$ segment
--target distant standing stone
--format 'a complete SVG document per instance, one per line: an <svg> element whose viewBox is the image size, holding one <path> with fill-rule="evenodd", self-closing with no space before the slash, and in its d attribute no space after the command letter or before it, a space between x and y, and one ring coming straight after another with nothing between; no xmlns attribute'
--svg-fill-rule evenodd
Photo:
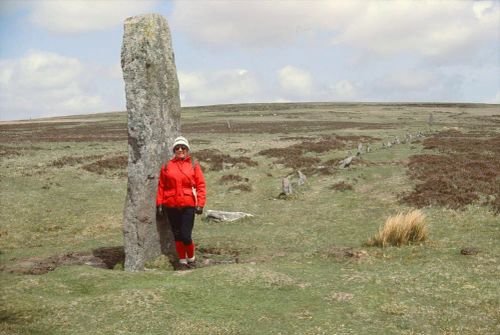
<svg viewBox="0 0 500 335"><path fill-rule="evenodd" d="M123 41L121 53L121 63L125 85L128 120L128 183L123 222L125 261L125 269L131 271L143 270L146 261L170 250L173 252L170 229L156 220L155 211L155 204L158 181L158 175L162 162L166 161L168 150L180 129L180 101L178 81L169 27L165 18L157 14L148 14L125 19Z"/></svg>
<svg viewBox="0 0 500 335"><path fill-rule="evenodd" d="M301 171L297 171L299 179L298 180L298 184L299 186L303 185L307 182L307 178Z"/></svg>
<svg viewBox="0 0 500 335"><path fill-rule="evenodd" d="M286 196L288 196L292 195L293 192L292 185L289 179L287 178L283 178L282 181L282 194Z"/></svg>
<svg viewBox="0 0 500 335"><path fill-rule="evenodd" d="M362 153L363 149L363 144L361 143L359 143L357 148L357 152L358 154L356 155L360 155Z"/></svg>

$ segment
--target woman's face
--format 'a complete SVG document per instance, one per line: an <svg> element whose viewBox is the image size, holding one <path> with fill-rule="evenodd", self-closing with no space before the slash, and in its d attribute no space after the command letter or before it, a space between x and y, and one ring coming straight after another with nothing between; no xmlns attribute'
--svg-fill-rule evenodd
<svg viewBox="0 0 500 335"><path fill-rule="evenodd" d="M187 157L188 151L189 151L187 147L183 145L177 145L174 149L175 157L178 158L183 159Z"/></svg>

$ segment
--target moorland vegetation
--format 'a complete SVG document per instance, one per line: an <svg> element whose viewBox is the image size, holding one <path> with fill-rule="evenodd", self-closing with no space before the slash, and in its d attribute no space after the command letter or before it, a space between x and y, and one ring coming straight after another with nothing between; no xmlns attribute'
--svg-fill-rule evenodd
<svg viewBox="0 0 500 335"><path fill-rule="evenodd" d="M368 104L300 103L296 104L253 104L195 107L182 109L182 131L191 141L194 157L202 164L208 184L208 209L249 212L255 216L240 221L218 223L197 219L194 232L200 268L190 271L174 271L164 256L149 262L144 272L134 273L123 271L122 215L127 183L127 122L125 112L25 121L0 123L0 334L426 334L499 334L500 199L500 114L498 105L466 104ZM307 176L307 183L294 186L294 196L280 197L282 178L296 175L300 171ZM339 162L353 156L352 162L341 169ZM401 223L408 223L409 230L401 230Z"/></svg>

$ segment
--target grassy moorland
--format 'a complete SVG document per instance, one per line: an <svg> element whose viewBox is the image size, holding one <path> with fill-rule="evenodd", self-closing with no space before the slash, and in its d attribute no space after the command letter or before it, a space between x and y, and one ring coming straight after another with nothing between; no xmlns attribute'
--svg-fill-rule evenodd
<svg viewBox="0 0 500 335"><path fill-rule="evenodd" d="M203 166L208 184L208 209L249 212L255 217L229 223L216 223L197 218L194 234L201 267L191 271L173 271L163 257L150 262L143 273L124 273L121 224L126 185L127 136L125 112L0 124L0 334L491 334L500 333L500 216L500 105L448 104L356 104L306 103L301 104L254 104L183 108L182 131L191 141L194 155ZM429 235L424 243L385 248L365 245L389 216L418 207L425 215ZM280 197L282 178L291 175L294 182L298 169L309 178L291 197ZM340 160L357 151L360 142L363 152L345 169L338 168Z"/></svg>

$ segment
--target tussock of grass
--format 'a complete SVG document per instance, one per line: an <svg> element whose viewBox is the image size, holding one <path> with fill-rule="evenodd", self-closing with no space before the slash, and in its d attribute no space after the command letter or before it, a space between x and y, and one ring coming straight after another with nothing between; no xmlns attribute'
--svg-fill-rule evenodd
<svg viewBox="0 0 500 335"><path fill-rule="evenodd" d="M399 246L411 243L425 241L428 235L428 230L425 221L425 215L419 210L412 210L406 213L401 212L394 216L389 217L386 221L385 224L376 235L366 241L364 245L371 246L375 246L384 247L390 245Z"/></svg>

